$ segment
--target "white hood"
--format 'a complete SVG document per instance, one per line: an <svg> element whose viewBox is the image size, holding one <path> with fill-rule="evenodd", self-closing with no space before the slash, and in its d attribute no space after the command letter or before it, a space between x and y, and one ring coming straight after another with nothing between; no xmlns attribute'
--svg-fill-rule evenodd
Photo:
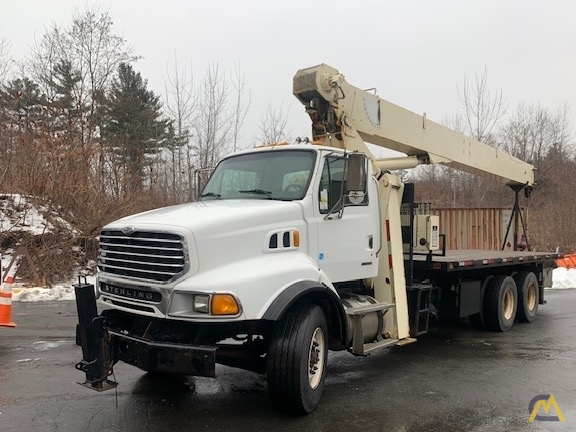
<svg viewBox="0 0 576 432"><path fill-rule="evenodd" d="M267 200L263 199L253 200L246 200L213 200L190 203L158 209L126 217L107 225L104 229L120 228L132 225L136 227L144 225L163 226L163 227L172 226L176 228L186 228L197 235L203 231L209 231L225 226L227 230L232 229L238 229L249 226L257 226L271 221L275 223L303 218L301 204L297 202Z"/></svg>

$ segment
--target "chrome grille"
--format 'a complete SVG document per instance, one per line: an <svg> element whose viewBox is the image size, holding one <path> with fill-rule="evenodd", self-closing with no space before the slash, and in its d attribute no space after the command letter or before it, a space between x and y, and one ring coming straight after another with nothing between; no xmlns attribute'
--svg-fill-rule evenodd
<svg viewBox="0 0 576 432"><path fill-rule="evenodd" d="M185 242L183 236L175 233L148 231L135 231L129 234L125 234L120 230L102 230L100 237L100 244L98 260L98 271L141 280L167 283L184 273L187 265L187 256L185 252Z"/></svg>

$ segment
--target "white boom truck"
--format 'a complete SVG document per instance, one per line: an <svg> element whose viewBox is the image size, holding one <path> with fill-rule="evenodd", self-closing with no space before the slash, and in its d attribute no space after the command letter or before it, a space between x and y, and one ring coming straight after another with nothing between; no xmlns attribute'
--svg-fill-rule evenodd
<svg viewBox="0 0 576 432"><path fill-rule="evenodd" d="M534 185L533 167L503 152L441 126L347 83L339 71L324 64L298 71L294 78L294 92L312 119L312 142L292 145L269 145L228 156L219 163L197 202L155 210L121 219L104 227L100 236L96 296L103 311L98 315L93 285L82 283L75 284L79 319L76 342L82 346L83 359L75 366L86 374L86 386L100 391L117 385L108 379L116 362L123 361L150 372L216 377L216 363L267 374L270 398L279 409L295 413L310 413L319 403L324 386L328 350L346 350L356 355L366 355L375 349L404 344L427 332L431 316L468 317L476 325L490 330L507 331L515 321L531 322L544 300L544 287L550 285L555 254L513 251L443 251L437 217L415 214L411 188L389 171L434 162L474 173L496 176L509 183L516 192ZM406 157L378 159L371 154L366 142L405 153Z"/></svg>

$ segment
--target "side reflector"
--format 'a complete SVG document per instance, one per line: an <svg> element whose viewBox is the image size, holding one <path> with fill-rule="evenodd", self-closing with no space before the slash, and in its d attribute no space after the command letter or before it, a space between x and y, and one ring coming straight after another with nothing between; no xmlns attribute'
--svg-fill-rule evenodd
<svg viewBox="0 0 576 432"><path fill-rule="evenodd" d="M293 244L295 247L299 247L300 245L300 235L298 230L294 230L293 233Z"/></svg>
<svg viewBox="0 0 576 432"><path fill-rule="evenodd" d="M227 294L215 294L212 296L211 307L211 311L212 315L237 315L239 312L239 308L238 304L236 300L233 295Z"/></svg>

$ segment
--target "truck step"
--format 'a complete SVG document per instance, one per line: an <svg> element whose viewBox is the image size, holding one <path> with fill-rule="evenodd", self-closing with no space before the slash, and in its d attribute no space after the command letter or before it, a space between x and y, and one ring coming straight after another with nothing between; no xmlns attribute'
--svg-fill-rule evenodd
<svg viewBox="0 0 576 432"><path fill-rule="evenodd" d="M418 339L409 337L407 338L402 339L396 344L399 346L404 346L413 343L417 341L417 340Z"/></svg>
<svg viewBox="0 0 576 432"><path fill-rule="evenodd" d="M395 339L384 339L382 340L370 343L364 344L363 355L369 354L371 352L375 350L392 346L399 344L399 340Z"/></svg>
<svg viewBox="0 0 576 432"><path fill-rule="evenodd" d="M391 309L396 305L393 303L389 303L381 302L379 303L370 304L363 306L358 306L350 308L345 309L346 313L351 316L358 315L364 315L368 313L379 311L385 311Z"/></svg>

